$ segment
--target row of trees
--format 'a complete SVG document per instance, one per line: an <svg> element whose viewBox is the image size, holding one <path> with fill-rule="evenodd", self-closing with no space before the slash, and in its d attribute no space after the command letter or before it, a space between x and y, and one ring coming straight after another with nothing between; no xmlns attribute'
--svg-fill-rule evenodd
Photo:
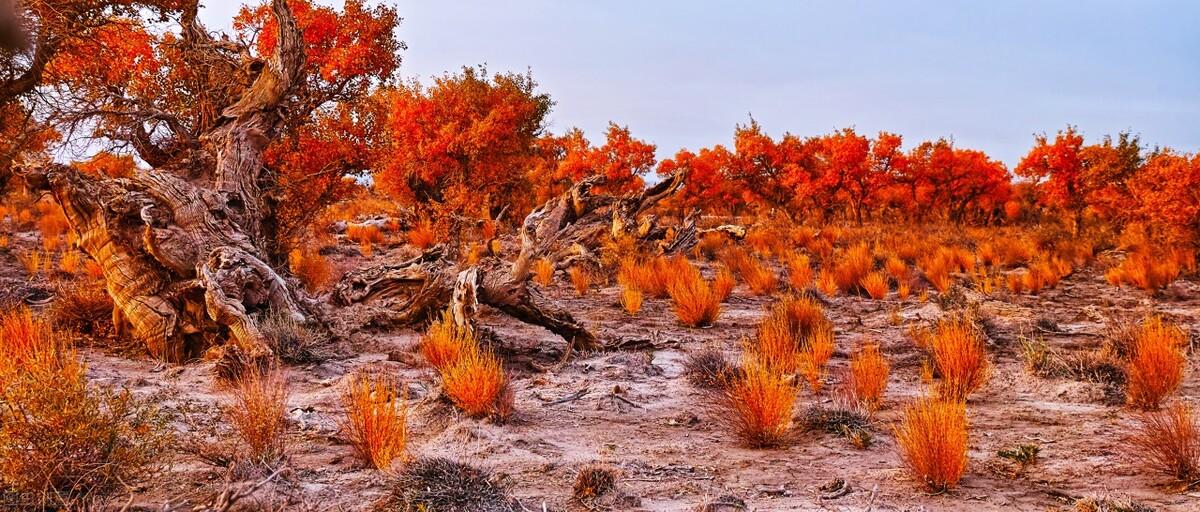
<svg viewBox="0 0 1200 512"><path fill-rule="evenodd" d="M884 132L871 137L848 128L824 135L771 137L753 119L735 127L732 144L682 151L658 163L655 146L633 136L628 127L610 123L602 143L593 143L578 129L549 134L546 119L554 104L529 74L491 74L482 66L436 77L430 85L397 79L402 44L394 37L399 18L394 10L349 0L342 11L294 0L290 4L303 38L305 62L297 86L286 99L279 135L264 142L263 164L271 171L269 227L282 239L295 239L324 205L346 198L358 187L352 178L370 175L380 191L430 217L446 213L483 217L507 206L515 213L527 211L585 176L599 172L608 178L602 192L627 193L641 189L647 176L687 171L687 188L671 202L677 208L729 213L772 211L793 218L843 216L859 223L874 216L961 222L998 222L1045 211L1064 212L1080 230L1088 212L1116 221L1157 221L1183 233L1197 231L1197 157L1163 149L1148 150L1128 132L1088 145L1073 126L1052 137L1040 136L1013 172L981 151L959 147L950 139L921 142L905 149L900 135ZM5 50L0 158L0 175L18 155L44 150L59 140L83 140L158 168L193 165L202 152L202 136L223 121L222 108L247 86L277 45L275 22L269 5L242 8L234 23L236 42L225 36L195 47L195 3L187 0L103 1L41 1L28 2L39 31L22 50ZM153 23L178 19L180 32L152 30ZM212 51L228 59L204 57Z"/></svg>

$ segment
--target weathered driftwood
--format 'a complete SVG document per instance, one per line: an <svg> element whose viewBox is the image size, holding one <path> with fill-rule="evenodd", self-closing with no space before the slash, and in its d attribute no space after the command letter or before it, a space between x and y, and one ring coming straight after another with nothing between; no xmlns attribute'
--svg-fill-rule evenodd
<svg viewBox="0 0 1200 512"><path fill-rule="evenodd" d="M658 203L680 189L685 177L681 172L639 193L621 197L591 194L592 188L604 182L602 177L592 177L581 181L559 196L547 202L526 217L520 227L520 251L510 263L490 254L475 265L464 266L448 256L444 247L436 246L409 260L360 269L346 274L332 292L332 301L343 305L386 300L390 322L413 323L429 318L430 314L450 308L456 323L472 324L478 303L487 305L524 322L546 328L581 349L596 349L602 346L595 335L569 313L552 305L529 283L533 261L545 258L560 265L594 253L605 237L631 237L662 252L686 250L695 244L695 222L685 223L672 241L666 241L667 229L657 226L655 216L645 214ZM680 234L692 241L677 244Z"/></svg>
<svg viewBox="0 0 1200 512"><path fill-rule="evenodd" d="M82 173L69 166L52 164L24 170L26 181L33 189L49 192L62 205L80 248L100 264L114 307L114 322L119 330L145 342L153 355L169 361L185 361L217 340L229 337L249 356L269 354L256 317L270 309L284 312L304 321L309 314L294 290L267 262L266 249L273 241L271 196L267 191L275 182L263 165L263 149L281 130L283 102L298 80L304 60L301 34L285 0L272 0L272 10L280 29L276 53L261 67L254 81L221 111L221 119L197 138L201 143L195 157L167 168L137 171L131 178L104 179ZM194 9L185 21L185 37L194 48L204 48L208 35L194 20Z"/></svg>

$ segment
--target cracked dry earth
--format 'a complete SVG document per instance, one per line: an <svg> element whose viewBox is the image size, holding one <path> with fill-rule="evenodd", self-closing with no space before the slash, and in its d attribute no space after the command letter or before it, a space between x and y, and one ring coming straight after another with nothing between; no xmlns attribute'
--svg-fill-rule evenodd
<svg viewBox="0 0 1200 512"><path fill-rule="evenodd" d="M1078 271L1039 296L965 293L987 320L993 377L969 402L970 464L959 487L942 495L927 495L903 472L891 430L906 402L922 393L921 354L907 334L909 325L938 318L944 313L935 300L875 300L842 296L831 298L827 313L836 325L837 351L831 361L829 383L820 394L802 389L795 414L812 404L830 404L847 368L849 348L866 335L880 341L893 366L884 406L873 418L874 444L860 451L835 434L799 431L789 446L772 449L745 449L724 425L712 395L692 387L682 375L686 353L713 344L736 359L741 338L750 334L771 298L754 297L740 284L712 329L686 329L676 324L668 301L647 298L642 311L632 319L617 306L619 289L610 282L579 298L562 279L542 292L586 321L602 338L644 341L621 351L562 354L563 342L548 332L484 310L481 323L494 331L514 385L517 415L503 426L465 417L437 398L436 378L415 353L419 331L357 332L339 349L340 355L322 363L289 368L291 427L286 471L258 492L251 506L291 510L367 510L388 494L387 478L360 465L339 436L340 395L350 374L364 366L393 372L407 382L411 402L409 451L414 456L449 456L492 470L527 510L695 510L704 503L744 502L747 510L1069 510L1066 496L1132 499L1160 510L1200 510L1200 494L1173 489L1159 476L1142 471L1127 452L1124 441L1135 420L1101 384L1033 376L1023 368L1020 336L1041 336L1050 347L1063 351L1096 348L1111 318L1136 318L1154 310L1199 332L1200 283L1179 280L1158 297L1105 284L1099 264ZM213 433L228 395L214 384L211 362L165 367L136 350L93 347L83 350L93 381L129 388L180 414L176 428ZM226 473L184 450L172 456L167 471L139 488L135 503L146 505L206 497L226 485ZM576 471L596 461L617 467L620 473L615 497L585 506L570 499ZM1039 461L1019 475L996 454L999 449L1033 443L1041 447ZM1194 401L1200 392L1195 352L1177 398ZM828 494L820 488L837 478L846 481L850 492ZM343 256L342 266L360 263Z"/></svg>

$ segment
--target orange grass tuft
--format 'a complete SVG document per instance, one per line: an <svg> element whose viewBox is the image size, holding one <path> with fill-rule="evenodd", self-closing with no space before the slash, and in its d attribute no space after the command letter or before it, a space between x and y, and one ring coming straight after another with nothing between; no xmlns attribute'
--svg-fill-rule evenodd
<svg viewBox="0 0 1200 512"><path fill-rule="evenodd" d="M395 459L403 459L407 440L407 421L408 409L406 397L401 396L396 381L392 378L381 374L360 372L352 376L342 400L347 413L340 426L359 457L376 469L388 470Z"/></svg>
<svg viewBox="0 0 1200 512"><path fill-rule="evenodd" d="M860 280L860 284L870 298L877 300L883 300L887 295L889 288L887 277L882 272L871 272Z"/></svg>
<svg viewBox="0 0 1200 512"><path fill-rule="evenodd" d="M316 292L324 288L332 279L332 267L327 259L317 251L310 248L304 249L294 249L288 253L288 261L290 270L309 292Z"/></svg>
<svg viewBox="0 0 1200 512"><path fill-rule="evenodd" d="M424 358L431 366L439 371L453 364L468 350L477 345L477 341L472 331L468 328L457 325L449 311L445 311L440 318L431 324L419 345L419 350Z"/></svg>
<svg viewBox="0 0 1200 512"><path fill-rule="evenodd" d="M712 283L712 287L715 294L719 297L721 302L725 302L731 295L736 285L736 278L728 269L722 268L717 273Z"/></svg>
<svg viewBox="0 0 1200 512"><path fill-rule="evenodd" d="M1193 484L1200 480L1200 423L1189 405L1182 403L1177 403L1161 411L1145 413L1139 418L1138 430L1130 438L1136 456L1148 467L1157 471L1174 477L1177 481L1187 484Z"/></svg>
<svg viewBox="0 0 1200 512"><path fill-rule="evenodd" d="M62 255L59 262L60 269L70 274L75 274L83 267L83 255L79 251L69 250Z"/></svg>
<svg viewBox="0 0 1200 512"><path fill-rule="evenodd" d="M690 327L702 327L711 325L716 320L720 313L720 305L722 299L709 283L703 279L698 269L688 264L686 270L675 275L668 289L676 315L681 323Z"/></svg>
<svg viewBox="0 0 1200 512"><path fill-rule="evenodd" d="M626 287L622 289L620 302L624 310L631 316L636 316L642 307L643 299L643 295L641 291L635 288Z"/></svg>
<svg viewBox="0 0 1200 512"><path fill-rule="evenodd" d="M586 295L591 284L592 278L591 273L587 270L581 267L573 266L568 269L568 275L574 289L579 296L584 296Z"/></svg>
<svg viewBox="0 0 1200 512"><path fill-rule="evenodd" d="M490 415L505 416L511 404L506 404L505 400L511 400L511 394L507 392L508 382L499 358L490 352L483 349L476 344L464 351L456 362L440 370L444 392L454 404L470 416L479 417Z"/></svg>
<svg viewBox="0 0 1200 512"><path fill-rule="evenodd" d="M786 263L788 274L788 284L793 290L800 291L808 289L813 283L813 271L809 256L802 254L795 254L787 259Z"/></svg>
<svg viewBox="0 0 1200 512"><path fill-rule="evenodd" d="M232 383L233 404L225 408L225 415L240 440L247 447L249 460L254 464L270 465L282 458L286 447L287 407L288 391L286 377L282 371L275 367L264 371L241 371Z"/></svg>
<svg viewBox="0 0 1200 512"><path fill-rule="evenodd" d="M990 374L990 367L987 359L982 332L968 320L961 318L953 318L940 321L930 337L925 341L935 370L941 378L937 385L937 393L942 400L962 401L985 384Z"/></svg>
<svg viewBox="0 0 1200 512"><path fill-rule="evenodd" d="M952 401L948 402L927 397L919 399L905 409L904 417L894 432L903 462L913 477L931 491L939 492L955 487L965 471L968 462L967 453L968 430L965 403Z"/></svg>
<svg viewBox="0 0 1200 512"><path fill-rule="evenodd" d="M752 447L759 448L775 446L783 443L791 429L796 390L788 381L785 375L748 357L743 362L741 370L736 377L728 383L724 397L730 420L737 435Z"/></svg>
<svg viewBox="0 0 1200 512"><path fill-rule="evenodd" d="M555 270L554 264L545 259L538 259L533 265L533 269L534 281L543 287L551 285L553 281L553 277Z"/></svg>
<svg viewBox="0 0 1200 512"><path fill-rule="evenodd" d="M873 266L873 258L869 247L865 244L859 244L847 250L843 255L840 261L834 266L833 273L838 289L842 292L848 292L859 289L860 283L871 271Z"/></svg>
<svg viewBox="0 0 1200 512"><path fill-rule="evenodd" d="M407 239L409 244L419 249L423 250L432 246L436 241L436 232L432 222L427 219L422 219L407 232Z"/></svg>
<svg viewBox="0 0 1200 512"><path fill-rule="evenodd" d="M819 329L803 341L799 353L799 372L805 379L812 391L818 392L822 389L826 374L827 364L835 349L834 337L832 329Z"/></svg>
<svg viewBox="0 0 1200 512"><path fill-rule="evenodd" d="M778 289L778 278L774 271L766 264L756 259L751 259L749 263L743 268L742 276L752 293L759 295L768 295L774 292Z"/></svg>
<svg viewBox="0 0 1200 512"><path fill-rule="evenodd" d="M890 369L890 365L886 357L882 354L878 343L868 343L861 346L852 354L850 362L850 389L856 401L861 404L869 411L874 411L878 409L887 386Z"/></svg>
<svg viewBox="0 0 1200 512"><path fill-rule="evenodd" d="M1183 330L1176 326L1167 324L1161 317L1155 316L1145 321L1137 331L1126 370L1127 378L1127 400L1130 405L1145 410L1156 409L1165 397L1174 392L1181 382L1187 361L1183 348L1187 341L1187 337Z"/></svg>

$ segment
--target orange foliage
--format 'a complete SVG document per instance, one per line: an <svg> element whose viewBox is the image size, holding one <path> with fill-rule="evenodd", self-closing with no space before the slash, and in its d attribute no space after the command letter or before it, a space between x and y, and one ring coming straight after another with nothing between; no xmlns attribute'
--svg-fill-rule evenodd
<svg viewBox="0 0 1200 512"><path fill-rule="evenodd" d="M495 355L483 349L476 344L471 345L451 364L439 370L445 393L455 405L471 416L495 415L503 418L510 410L512 396L509 392L507 379L500 361Z"/></svg>
<svg viewBox="0 0 1200 512"><path fill-rule="evenodd" d="M591 283L591 273L582 267L573 266L568 269L568 275L573 286L577 294L580 296L586 295Z"/></svg>
<svg viewBox="0 0 1200 512"><path fill-rule="evenodd" d="M721 310L720 305L722 299L709 283L704 280L698 269L688 264L686 270L674 275L668 287L668 293L672 300L675 313L680 322L689 327L703 327L711 325L717 319Z"/></svg>
<svg viewBox="0 0 1200 512"><path fill-rule="evenodd" d="M224 409L224 413L238 437L247 446L249 459L256 464L272 464L282 457L286 448L287 406L288 391L286 377L281 370L274 368L264 371L247 371L239 373L232 385L231 391L235 402Z"/></svg>
<svg viewBox="0 0 1200 512"><path fill-rule="evenodd" d="M882 272L872 272L860 280L860 285L872 299L881 300L886 297L889 288L887 278Z"/></svg>
<svg viewBox="0 0 1200 512"><path fill-rule="evenodd" d="M871 271L873 267L873 258L869 247L865 244L859 244L846 251L834 267L833 274L840 292L849 292L859 289L860 283Z"/></svg>
<svg viewBox="0 0 1200 512"><path fill-rule="evenodd" d="M803 291L812 286L813 280L813 272L809 256L802 254L793 254L791 257L787 258L786 263L788 274L788 283L791 288L796 291Z"/></svg>
<svg viewBox="0 0 1200 512"><path fill-rule="evenodd" d="M427 249L433 245L436 241L436 232L432 222L427 219L421 219L408 231L407 236L408 243L418 249L423 250Z"/></svg>
<svg viewBox="0 0 1200 512"><path fill-rule="evenodd" d="M798 360L799 372L805 379L812 391L818 392L822 389L826 373L827 364L835 349L833 329L818 329L805 339L800 348Z"/></svg>
<svg viewBox="0 0 1200 512"><path fill-rule="evenodd" d="M555 267L549 260L544 259L540 259L533 263L533 269L534 281L544 287L552 284Z"/></svg>
<svg viewBox="0 0 1200 512"><path fill-rule="evenodd" d="M629 288L627 287L622 289L620 300L620 302L625 311L632 316L636 316L642 307L643 300L643 296L641 291L635 288Z"/></svg>
<svg viewBox="0 0 1200 512"><path fill-rule="evenodd" d="M927 338L927 348L934 368L941 378L937 385L937 393L942 400L964 401L969 395L983 386L989 377L990 367L987 357L982 332L968 320L960 318L952 318L939 321L932 335Z"/></svg>
<svg viewBox="0 0 1200 512"><path fill-rule="evenodd" d="M1156 316L1146 320L1137 331L1126 371L1127 380L1126 384L1128 404L1144 410L1156 409L1164 398L1174 392L1182 380L1184 369L1188 361L1183 349L1187 342L1187 336L1181 328L1167 323L1160 317Z"/></svg>
<svg viewBox="0 0 1200 512"><path fill-rule="evenodd" d="M736 285L736 279L732 273L726 268L722 268L717 273L712 283L713 292L719 297L721 302L725 302L731 295Z"/></svg>
<svg viewBox="0 0 1200 512"><path fill-rule="evenodd" d="M324 288L333 278L332 267L326 258L317 251L310 248L304 249L294 249L288 253L289 269L301 282L309 292L316 292Z"/></svg>
<svg viewBox="0 0 1200 512"><path fill-rule="evenodd" d="M454 364L465 351L478 344L473 332L468 328L457 325L448 310L430 325L419 345L419 350L424 358L433 368L440 370Z"/></svg>
<svg viewBox="0 0 1200 512"><path fill-rule="evenodd" d="M929 490L939 492L956 486L965 471L968 462L967 451L968 431L965 403L939 400L925 397L906 407L902 421L894 430L901 457L910 474Z"/></svg>

